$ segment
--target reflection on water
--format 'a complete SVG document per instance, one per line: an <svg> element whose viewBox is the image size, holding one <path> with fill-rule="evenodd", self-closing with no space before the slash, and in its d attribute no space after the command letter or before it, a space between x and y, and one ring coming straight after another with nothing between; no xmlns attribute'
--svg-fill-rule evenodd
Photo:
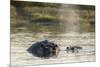
<svg viewBox="0 0 100 67"><path fill-rule="evenodd" d="M35 5L35 6L31 6L30 8L29 6L21 6L21 7L17 7L16 4L11 6L11 10L12 12L11 12L12 14L11 14L11 32L32 32L32 33L40 33L40 32L44 32L45 33L45 32L49 32L49 33L65 33L66 32L66 33L70 33L70 32L78 32L81 33L81 32L95 32L95 7L94 6L86 6L84 5L83 7L82 5L71 5L71 4L69 4L67 5L67 4L61 4L60 7L59 4L55 4L55 5L58 5L58 7L53 6L54 4L51 4L52 5L52 7L51 6L48 6L48 7L45 6L45 7L43 6L43 7L37 6ZM87 7L89 7L87 8ZM42 4L42 3L41 3ZM48 4L49 4L49 3ZM42 6L42 5L41 5ZM43 8L44 7L44 8Z"/></svg>

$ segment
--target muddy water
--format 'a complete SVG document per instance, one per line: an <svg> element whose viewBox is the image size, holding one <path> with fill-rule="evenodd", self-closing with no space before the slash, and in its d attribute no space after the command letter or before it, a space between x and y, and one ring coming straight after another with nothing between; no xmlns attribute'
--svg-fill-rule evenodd
<svg viewBox="0 0 100 67"><path fill-rule="evenodd" d="M15 66L19 67L17 66L22 66L20 67L30 65L46 64L62 63L82 62L87 61L95 61L95 38L94 33L71 33L55 34L55 35L48 33L43 33L45 34L41 33L36 34L32 33L34 34L30 33L13 33L15 34L11 34L11 64L13 67ZM44 40L47 39L50 41L55 43L59 45L61 50L58 56L57 57L53 57L48 59L44 59L42 58L36 57L27 52L27 50L32 44L33 43ZM74 46L74 45L76 46L80 46L84 48L78 52L80 53L67 53L64 51L67 46L71 46L69 45ZM33 36L34 35L36 36Z"/></svg>

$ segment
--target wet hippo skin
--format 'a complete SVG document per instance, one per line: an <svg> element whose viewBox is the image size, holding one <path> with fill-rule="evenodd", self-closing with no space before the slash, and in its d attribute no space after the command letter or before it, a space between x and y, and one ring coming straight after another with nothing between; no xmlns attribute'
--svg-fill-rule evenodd
<svg viewBox="0 0 100 67"><path fill-rule="evenodd" d="M35 56L43 58L47 58L52 57L56 55L56 48L59 47L55 44L51 42L48 42L48 40L43 40L45 41L38 42L34 44L32 44L32 46L27 49L27 51Z"/></svg>

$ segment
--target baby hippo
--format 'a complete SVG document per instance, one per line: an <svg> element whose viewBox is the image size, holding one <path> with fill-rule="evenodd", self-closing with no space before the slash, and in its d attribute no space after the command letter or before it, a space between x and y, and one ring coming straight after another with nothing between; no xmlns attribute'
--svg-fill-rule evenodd
<svg viewBox="0 0 100 67"><path fill-rule="evenodd" d="M78 46L69 46L71 47L66 47L66 49L67 53L71 52L74 53L78 53L80 49L81 51L82 47Z"/></svg>

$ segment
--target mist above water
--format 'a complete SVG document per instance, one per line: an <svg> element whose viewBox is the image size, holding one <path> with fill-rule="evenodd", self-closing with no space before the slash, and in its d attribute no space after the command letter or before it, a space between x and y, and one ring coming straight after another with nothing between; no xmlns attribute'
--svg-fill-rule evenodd
<svg viewBox="0 0 100 67"><path fill-rule="evenodd" d="M75 33L80 31L80 24L79 20L80 16L78 6L74 5L62 5L60 11L59 9L59 13L61 17L60 18L60 22L61 26L65 26L63 28L65 33Z"/></svg>

